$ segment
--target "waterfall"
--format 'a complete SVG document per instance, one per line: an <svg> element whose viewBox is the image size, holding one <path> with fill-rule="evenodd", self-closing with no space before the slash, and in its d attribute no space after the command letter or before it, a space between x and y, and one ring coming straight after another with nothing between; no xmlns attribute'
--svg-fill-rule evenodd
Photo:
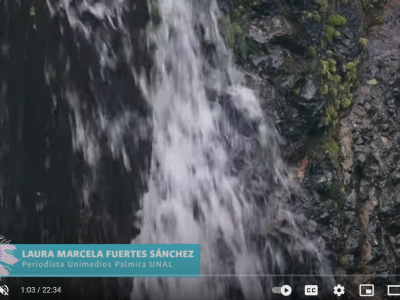
<svg viewBox="0 0 400 300"><path fill-rule="evenodd" d="M161 22L148 25L147 42L154 56L153 66L149 77L130 65L135 81L131 85L138 84L152 110L152 119L149 123L153 133L152 154L147 193L143 197L138 216L140 220L140 233L131 243L201 243L201 278L134 278L133 283L132 299L166 299L170 300L189 299L270 299L272 287L290 283L297 274L321 275L331 273L320 244L312 240L307 231L305 218L291 207L288 202L290 182L279 152L279 136L272 122L260 108L260 101L254 92L245 87L240 72L236 69L219 29L222 17L215 0L160 0L148 3L153 15L158 15ZM130 29L121 16L122 12L132 10L132 1L63 0L56 5L49 5L52 12L65 11L71 27L90 42L97 53L102 80L107 81L106 69L117 69L116 59L122 60L113 51L112 35L116 32L129 36ZM131 168L128 149L122 136L138 130L131 121L133 115L127 110L110 118L105 118L104 107L85 118L76 95L70 90L68 98L75 115L74 132L74 146L83 152L88 165L95 170L101 154L98 145L100 139L106 139L115 159L121 159L127 169ZM128 38L124 43L123 61L129 65L134 52ZM104 21L95 28L82 20L84 13L90 13L94 18ZM323 282L329 286L333 283L329 277ZM277 275L294 275L284 280Z"/></svg>
<svg viewBox="0 0 400 300"><path fill-rule="evenodd" d="M266 128L256 96L239 84L229 59L228 52L218 30L217 22L220 17L215 1L162 0L156 6L162 21L150 39L156 46L154 75L149 85L145 86L146 95L153 108L153 123L154 137L149 192L144 196L141 214L143 223L140 236L133 243L201 243L201 271L202 275L263 274L262 264L256 250L250 246L249 235L252 230L262 230L257 206L246 195L240 172L234 172L234 157L251 153L252 144L249 137L240 135L231 125L218 98L224 96L241 112L246 120L254 122L256 130L260 130L260 137L270 133L271 128ZM217 277L201 280L171 278L160 281L152 279L137 279L136 286L143 284L150 299L186 299L198 295L211 299L217 299L225 292ZM246 280L243 276L243 286L254 299L261 299L262 288L259 282ZM205 60L200 36L202 29L203 39L216 47L212 64ZM133 291L133 299L139 298L142 290L138 288ZM251 167L251 160L244 156L246 167ZM217 94L216 99L210 99L210 94Z"/></svg>
<svg viewBox="0 0 400 300"><path fill-rule="evenodd" d="M150 43L155 45L155 68L150 82L142 86L153 109L153 123L154 137L149 191L144 197L141 210L142 224L141 233L134 243L201 243L201 269L202 279L170 278L159 280L148 278L134 280L133 299L141 299L145 295L150 299L222 299L228 296L231 288L240 290L244 299L264 299L271 287L264 275L271 274L284 264L282 254L271 244L271 253L275 258L265 258L268 252L265 248L263 254L251 239L266 230L269 210L295 224L294 218L282 208L272 190L277 186L283 189L286 183L285 168L279 155L276 129L266 122L258 100L254 93L243 86L219 30L218 22L223 17L219 11L215 0L161 0L152 4L162 22L148 34ZM297 245L311 252L318 258L318 250L306 240L297 240ZM212 54L205 53L204 44L213 46ZM226 279L227 275L236 275L235 279ZM250 129L244 133L242 126Z"/></svg>

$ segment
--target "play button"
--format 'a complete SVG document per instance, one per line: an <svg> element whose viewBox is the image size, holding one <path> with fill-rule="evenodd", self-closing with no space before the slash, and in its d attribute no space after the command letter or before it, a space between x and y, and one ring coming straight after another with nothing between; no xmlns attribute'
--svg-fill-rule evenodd
<svg viewBox="0 0 400 300"><path fill-rule="evenodd" d="M287 296L291 295L292 291L291 287L287 285L285 285L281 287L281 293L283 296Z"/></svg>

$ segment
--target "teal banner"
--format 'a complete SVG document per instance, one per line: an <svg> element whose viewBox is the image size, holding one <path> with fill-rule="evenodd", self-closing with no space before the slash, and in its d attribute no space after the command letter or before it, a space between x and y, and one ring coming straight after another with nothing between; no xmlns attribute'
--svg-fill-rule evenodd
<svg viewBox="0 0 400 300"><path fill-rule="evenodd" d="M19 260L8 268L9 272L8 277L196 277L200 276L200 244L195 244L13 244L14 248L12 252L6 251Z"/></svg>

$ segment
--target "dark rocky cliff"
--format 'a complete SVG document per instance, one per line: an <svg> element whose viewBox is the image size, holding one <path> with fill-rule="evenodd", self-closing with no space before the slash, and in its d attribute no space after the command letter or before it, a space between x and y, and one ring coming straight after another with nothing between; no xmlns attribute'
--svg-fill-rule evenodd
<svg viewBox="0 0 400 300"><path fill-rule="evenodd" d="M226 22L227 40L233 49L236 60L245 72L248 83L260 91L266 112L274 115L279 129L287 141L284 151L286 160L293 166L293 179L301 185L306 195L296 195L297 200L303 204L305 213L317 223L316 232L324 238L336 274L362 274L367 276L347 277L340 282L348 287L347 297L358 296L358 283L374 283L376 299L381 299L386 293L386 285L400 282L399 278L392 275L399 273L400 252L399 195L399 143L400 59L399 55L400 1L395 0L389 1L378 0L330 1L325 0L249 1L221 1L227 16Z"/></svg>
<svg viewBox="0 0 400 300"><path fill-rule="evenodd" d="M148 109L137 87L133 85L132 73L122 61L114 70L105 74L107 80L90 81L90 76L101 78L98 58L92 45L86 40L73 32L65 14L52 18L45 1L0 1L0 101L1 105L0 114L0 233L13 243L129 243L135 233L132 227L134 212L145 187L141 179L147 168L150 153L149 140L140 140L130 151L131 170L127 171L121 163L116 162L108 151L106 143L101 142L100 146L102 153L94 185L92 171L85 162L82 152L74 150L72 132L74 115L67 100L68 88L73 87L79 96L79 104L88 120L91 113L100 107L111 106L101 95L112 95L117 87L120 98L110 97L113 101L112 109L107 109L110 115L130 110L146 118ZM6 278L2 281L10 286L14 299L32 298L29 294L20 293L21 286L62 286L62 294L53 295L54 299L129 299L131 280L108 279ZM141 50L140 37L147 23L148 17L146 1L137 0L134 12L125 15L131 29L131 42L136 52L132 64L138 68L147 66L148 60ZM116 52L122 52L122 37L116 33L114 39ZM84 205L85 189L91 183L90 189L89 205ZM86 21L96 25L96 19L88 14Z"/></svg>

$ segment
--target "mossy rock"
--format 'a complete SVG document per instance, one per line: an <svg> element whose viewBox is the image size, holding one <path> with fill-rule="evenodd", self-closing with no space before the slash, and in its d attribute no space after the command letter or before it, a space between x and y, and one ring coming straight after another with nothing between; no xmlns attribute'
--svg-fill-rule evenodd
<svg viewBox="0 0 400 300"><path fill-rule="evenodd" d="M246 60L248 55L248 47L243 29L240 25L236 23L232 23L230 18L228 15L227 20L227 42L229 46L232 50L234 55L235 61L238 61L237 62Z"/></svg>
<svg viewBox="0 0 400 300"><path fill-rule="evenodd" d="M337 27L338 26L342 26L347 24L347 20L342 16L338 14L332 14L328 19L327 23L331 26Z"/></svg>

